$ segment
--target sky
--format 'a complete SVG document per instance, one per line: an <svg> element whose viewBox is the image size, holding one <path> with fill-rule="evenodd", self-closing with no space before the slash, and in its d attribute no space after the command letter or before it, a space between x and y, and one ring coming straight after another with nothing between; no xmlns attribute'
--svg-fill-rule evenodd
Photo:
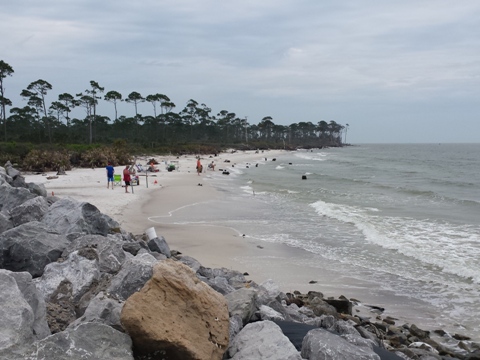
<svg viewBox="0 0 480 360"><path fill-rule="evenodd" d="M346 0L222 0L146 0L140 1L110 0L44 1L32 0L0 0L0 58L14 69L12 76L4 79L5 95L18 108L28 104L19 94L32 82L42 79L54 86L47 96L47 102L56 101L60 93L77 94L89 88L92 79L107 91L116 90L126 98L133 90L144 96L158 93L167 95L176 105L174 112L180 112L190 99L211 107L213 116L225 109L252 124L258 124L265 116L271 116L274 123L284 125L306 121L316 124L322 120L348 125L347 142L352 144L373 143L480 143L480 0L400 0L378 1ZM101 101L97 112L114 120L114 109L111 103ZM136 113L132 104L120 103L119 115L131 116ZM142 115L153 115L153 106L146 101L137 108ZM77 109L75 115L81 119L85 116L84 109Z"/></svg>

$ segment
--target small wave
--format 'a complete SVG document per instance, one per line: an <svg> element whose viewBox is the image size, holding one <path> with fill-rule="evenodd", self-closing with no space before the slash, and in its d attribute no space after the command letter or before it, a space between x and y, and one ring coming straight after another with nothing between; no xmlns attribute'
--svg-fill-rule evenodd
<svg viewBox="0 0 480 360"><path fill-rule="evenodd" d="M279 165L274 169L279 170L286 168L285 167Z"/></svg>

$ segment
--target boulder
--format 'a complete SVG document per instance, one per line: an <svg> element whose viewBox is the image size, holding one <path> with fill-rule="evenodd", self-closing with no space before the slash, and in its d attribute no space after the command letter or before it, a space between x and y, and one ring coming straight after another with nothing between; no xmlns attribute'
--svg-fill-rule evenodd
<svg viewBox="0 0 480 360"><path fill-rule="evenodd" d="M37 196L33 194L28 190L24 188L15 188L5 183L0 186L0 211L6 214L11 210L27 201L36 197Z"/></svg>
<svg viewBox="0 0 480 360"><path fill-rule="evenodd" d="M75 327L82 323L89 322L95 322L104 324L112 327L120 331L124 331L121 324L120 317L121 311L123 306L123 302L108 297L104 292L99 292L89 303L83 315L79 318L69 325L69 327Z"/></svg>
<svg viewBox="0 0 480 360"><path fill-rule="evenodd" d="M108 216L102 213L92 204L75 200L67 197L59 200L52 204L42 220L44 223L54 228L59 232L66 235L77 234L92 234L105 235L112 233L120 228L119 224Z"/></svg>
<svg viewBox="0 0 480 360"><path fill-rule="evenodd" d="M257 302L257 294L255 290L246 288L242 288L225 295L225 299L227 300L229 313L231 317L232 316L238 315L242 318L243 324L247 324L258 309Z"/></svg>
<svg viewBox="0 0 480 360"><path fill-rule="evenodd" d="M41 221L45 213L48 211L49 205L45 197L38 196L33 198L14 208L10 211L10 215L14 226L18 226L25 223L32 221Z"/></svg>
<svg viewBox="0 0 480 360"><path fill-rule="evenodd" d="M372 349L356 346L350 343L341 337L326 330L320 328L318 329L310 330L304 338L302 344L301 356L306 359L313 360L349 360L353 359L360 360L380 360L380 356L375 353Z"/></svg>
<svg viewBox="0 0 480 360"><path fill-rule="evenodd" d="M265 305L261 305L257 314L257 317L262 320L280 321L285 319L284 315L281 313L276 311L270 307Z"/></svg>
<svg viewBox="0 0 480 360"><path fill-rule="evenodd" d="M228 349L229 359L236 360L240 360L255 359L260 360L264 359L287 360L303 360L297 350L287 337L283 333L279 326L273 322L269 321L258 322L247 324L232 341Z"/></svg>
<svg viewBox="0 0 480 360"><path fill-rule="evenodd" d="M157 263L154 267L152 277L139 292L135 293L126 301L122 311L121 318L123 326L132 338L137 353L150 356L161 353L166 358L187 360L191 359L220 360L227 348L229 340L229 322L227 305L224 297L199 280L191 269L182 263L172 260L166 260Z"/></svg>
<svg viewBox="0 0 480 360"><path fill-rule="evenodd" d="M192 257L188 256L184 256L182 255L179 259L179 261L190 267L194 272L196 272L200 269L201 265L201 264L199 261Z"/></svg>
<svg viewBox="0 0 480 360"><path fill-rule="evenodd" d="M26 188L32 193L39 196L46 197L47 197L47 192L45 187L44 184L39 184L31 182L30 183L26 183Z"/></svg>
<svg viewBox="0 0 480 360"><path fill-rule="evenodd" d="M96 252L99 260L100 271L103 272L113 274L117 273L126 259L126 255L122 248L123 242L118 238L114 236L90 235L84 235L72 240L70 244L67 246L61 256L65 259L71 253L81 249L93 248Z"/></svg>
<svg viewBox="0 0 480 360"><path fill-rule="evenodd" d="M17 284L16 280L9 271L0 270L0 353L14 347L19 346L25 343L30 343L34 341L33 325L34 323L34 314L31 307L24 297Z"/></svg>
<svg viewBox="0 0 480 360"><path fill-rule="evenodd" d="M56 231L45 224L37 221L33 221L9 230L0 235L0 268L4 268L13 271L28 271L34 278L42 275L46 265L57 260L67 245L68 241L65 236L61 235Z"/></svg>
<svg viewBox="0 0 480 360"><path fill-rule="evenodd" d="M172 257L171 256L171 252L169 247L164 237L162 235L160 238L156 237L148 241L148 246L151 251L157 252L164 255L168 258Z"/></svg>
<svg viewBox="0 0 480 360"><path fill-rule="evenodd" d="M120 271L112 278L110 286L106 290L109 295L111 295L120 300L125 300L134 293L140 290L151 277L153 273L153 265L158 261L151 255L147 253L143 254L140 254L125 261Z"/></svg>
<svg viewBox="0 0 480 360"><path fill-rule="evenodd" d="M80 299L88 290L100 277L100 273L98 261L98 256L94 249L81 249L70 254L64 262L51 263L46 266L43 275L35 281L37 288L47 302L63 281L69 281L72 285L72 297L74 302L78 302Z"/></svg>
<svg viewBox="0 0 480 360"><path fill-rule="evenodd" d="M13 167L9 160L5 165L5 169L7 174L8 175L13 179L14 179L21 175L21 172Z"/></svg>
<svg viewBox="0 0 480 360"><path fill-rule="evenodd" d="M0 234L14 227L11 218L5 214L1 212L0 213Z"/></svg>
<svg viewBox="0 0 480 360"><path fill-rule="evenodd" d="M66 359L73 360L133 360L132 343L129 336L108 326L97 323L83 323L74 328L69 328L62 332L50 336L45 339L35 343L22 359L42 360L40 359L57 360L62 360Z"/></svg>
<svg viewBox="0 0 480 360"><path fill-rule="evenodd" d="M46 305L42 295L38 292L31 275L27 272L10 272L10 276L14 278L21 293L26 302L27 302L32 310L34 318L33 325L33 330L34 338L38 340L49 336L51 333L46 320ZM8 272L8 270L0 270L3 271Z"/></svg>

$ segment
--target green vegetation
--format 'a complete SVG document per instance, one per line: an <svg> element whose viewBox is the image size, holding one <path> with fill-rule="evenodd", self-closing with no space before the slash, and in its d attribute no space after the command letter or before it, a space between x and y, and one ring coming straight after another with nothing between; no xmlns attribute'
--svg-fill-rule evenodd
<svg viewBox="0 0 480 360"><path fill-rule="evenodd" d="M276 125L271 116L266 116L257 124L250 124L246 118L239 118L235 113L223 110L216 115L211 115L211 108L192 99L178 112L172 111L177 107L166 95L157 93L144 97L134 90L124 98L118 91L110 90L101 98L105 88L90 80L90 87L75 95L61 93L56 100L47 103L48 93L54 88L47 81L40 79L29 84L20 94L28 102L25 107L17 107L6 97L4 81L15 72L10 65L0 59L0 116L2 123L4 143L0 143L0 165L9 160L31 170L49 169L61 166L103 166L106 162L125 163L129 160L128 154L161 153L183 154L190 153L217 153L226 148L247 149L258 149L279 148L288 149L330 146L342 146L342 133L349 128L332 121L304 121L287 125ZM112 121L109 117L97 113L97 104L102 100L113 104L115 117ZM135 106L135 117L118 116L117 106L123 100ZM152 104L152 115L138 114L138 105L141 101ZM83 107L87 116L82 119L69 117L75 107ZM7 117L7 106L11 114Z"/></svg>

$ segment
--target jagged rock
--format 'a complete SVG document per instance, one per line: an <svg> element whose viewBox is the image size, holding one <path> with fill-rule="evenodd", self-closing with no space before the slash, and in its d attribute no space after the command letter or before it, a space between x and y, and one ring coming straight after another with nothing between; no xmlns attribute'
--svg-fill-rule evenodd
<svg viewBox="0 0 480 360"><path fill-rule="evenodd" d="M182 255L179 259L179 261L190 267L193 271L197 272L200 268L202 266L199 261L189 256L184 256Z"/></svg>
<svg viewBox="0 0 480 360"><path fill-rule="evenodd" d="M261 305L258 312L257 313L257 317L263 320L280 321L285 320L285 318L281 313L276 311L270 307L265 305Z"/></svg>
<svg viewBox="0 0 480 360"><path fill-rule="evenodd" d="M37 221L33 221L6 231L0 235L0 267L13 271L28 271L34 278L42 275L46 265L57 260L68 243L67 238L45 224Z"/></svg>
<svg viewBox="0 0 480 360"><path fill-rule="evenodd" d="M233 340L227 350L231 360L264 359L287 360L303 360L297 350L287 337L283 333L279 326L273 322L269 321L258 322L247 324Z"/></svg>
<svg viewBox="0 0 480 360"><path fill-rule="evenodd" d="M46 303L47 321L50 329L52 333L57 333L66 329L69 324L76 320L76 313L72 293L73 285L67 280L63 280L55 291L50 297L49 302Z"/></svg>
<svg viewBox="0 0 480 360"><path fill-rule="evenodd" d="M233 315L235 316L230 316L229 323L229 336L230 342L232 341L241 330L243 327L243 323L242 318L238 315Z"/></svg>
<svg viewBox="0 0 480 360"><path fill-rule="evenodd" d="M152 255L145 253L146 254L141 254L126 260L123 265L121 270L113 278L110 285L107 290L107 293L114 296L120 300L125 300L134 293L140 290L151 277L153 273L153 265L158 262Z"/></svg>
<svg viewBox="0 0 480 360"><path fill-rule="evenodd" d="M0 213L0 234L14 227L13 223L10 217L5 214L1 212Z"/></svg>
<svg viewBox="0 0 480 360"><path fill-rule="evenodd" d="M5 169L7 174L13 179L21 175L21 172L13 167L9 160L5 165Z"/></svg>
<svg viewBox="0 0 480 360"><path fill-rule="evenodd" d="M74 302L78 302L95 281L98 281L100 274L98 259L95 249L81 249L70 254L64 262L58 263L52 263L47 265L43 274L40 278L36 279L36 285L42 295L47 302L50 300L51 295L55 292L62 282L66 280L72 284L72 297Z"/></svg>
<svg viewBox="0 0 480 360"><path fill-rule="evenodd" d="M25 223L32 221L41 221L45 213L48 211L49 205L47 201L44 197L38 196L33 198L14 208L10 211L10 215L14 226L18 226Z"/></svg>
<svg viewBox="0 0 480 360"><path fill-rule="evenodd" d="M258 309L257 302L257 294L255 290L246 288L242 288L234 291L226 295L225 296L228 304L228 308L230 316L238 315L242 318L243 324L247 324L252 317Z"/></svg>
<svg viewBox="0 0 480 360"><path fill-rule="evenodd" d="M137 255L137 254L142 248L141 244L138 242L128 242L130 243L125 243L122 245L122 249L127 252L135 256Z"/></svg>
<svg viewBox="0 0 480 360"><path fill-rule="evenodd" d="M34 323L34 314L32 308L25 299L21 291L17 285L16 279L11 275L9 271L0 270L0 353L10 348L34 341L33 325Z"/></svg>
<svg viewBox="0 0 480 360"><path fill-rule="evenodd" d="M123 326L132 338L137 353L145 355L163 353L166 358L189 360L190 359L221 359L228 345L229 323L227 305L223 297L198 279L190 268L179 262L171 260L166 260L157 263L154 268L152 277L141 290L128 298L122 310L121 319Z"/></svg>
<svg viewBox="0 0 480 360"><path fill-rule="evenodd" d="M10 272L10 274L16 281L18 287L22 294L24 299L28 303L32 310L34 318L33 325L33 333L36 340L43 339L51 334L46 319L46 306L42 295L38 292L31 275L27 272ZM3 271L8 272L8 270L0 270Z"/></svg>
<svg viewBox="0 0 480 360"><path fill-rule="evenodd" d="M162 254L169 258L171 257L171 252L169 247L164 237L162 235L159 239L158 237L152 239L148 241L148 246L151 251L157 252Z"/></svg>
<svg viewBox="0 0 480 360"><path fill-rule="evenodd" d="M126 261L126 256L123 250L123 242L115 236L89 235L84 235L75 239L67 246L61 256L65 259L71 253L80 249L91 248L95 249L98 256L100 271L102 272L114 274L120 270L122 265Z"/></svg>
<svg viewBox="0 0 480 360"><path fill-rule="evenodd" d="M341 337L330 332L324 329L319 328L319 329L310 330L304 338L302 345L301 356L306 359L313 360L323 360L327 359L344 360L349 360L353 359L360 360L380 360L380 356L378 355L371 349L356 346L350 343Z"/></svg>
<svg viewBox="0 0 480 360"><path fill-rule="evenodd" d="M324 299L324 301L335 308L338 313L349 314L347 315L352 315L352 303L347 299Z"/></svg>
<svg viewBox="0 0 480 360"><path fill-rule="evenodd" d="M109 298L104 292L99 292L89 303L83 315L79 318L69 325L69 327L77 327L80 323L93 322L102 323L112 327L120 331L123 331L123 326L121 325L120 316L123 305L121 301Z"/></svg>
<svg viewBox="0 0 480 360"><path fill-rule="evenodd" d="M4 184L0 185L0 211L7 214L11 210L27 201L36 197L37 196L33 194L28 190L24 188L16 188L11 186L4 183Z"/></svg>
<svg viewBox="0 0 480 360"><path fill-rule="evenodd" d="M38 184L31 182L26 184L26 188L32 193L39 196L46 197L47 197L47 192L45 187L44 184Z"/></svg>
<svg viewBox="0 0 480 360"><path fill-rule="evenodd" d="M218 276L212 279L206 279L206 281L205 282L215 290L222 294L223 295L225 295L234 291L236 289L229 285L227 279L223 277Z"/></svg>
<svg viewBox="0 0 480 360"><path fill-rule="evenodd" d="M305 305L312 309L314 313L316 316L327 315L332 315L336 316L337 312L335 308L327 303L322 299L318 297L314 297L308 304Z"/></svg>
<svg viewBox="0 0 480 360"><path fill-rule="evenodd" d="M89 203L77 201L67 197L59 200L52 204L42 220L44 223L54 228L61 233L66 235L75 234L79 234L83 235L88 234L106 235L120 228L119 224L108 216L102 213L93 205Z"/></svg>
<svg viewBox="0 0 480 360"><path fill-rule="evenodd" d="M53 335L34 344L31 349L23 359L28 360L63 360L67 358L70 360L133 360L132 343L129 336L112 328L112 327L96 323L83 323L74 328L69 328L62 332Z"/></svg>

